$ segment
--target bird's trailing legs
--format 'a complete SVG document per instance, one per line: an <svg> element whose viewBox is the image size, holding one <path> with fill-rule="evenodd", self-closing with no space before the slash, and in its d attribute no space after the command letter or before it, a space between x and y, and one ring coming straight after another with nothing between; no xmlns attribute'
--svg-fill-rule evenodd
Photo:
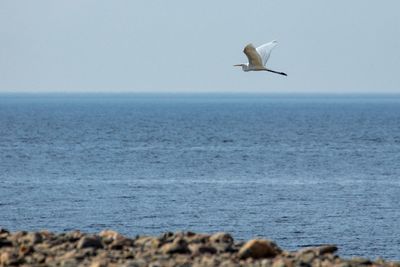
<svg viewBox="0 0 400 267"><path fill-rule="evenodd" d="M283 72L280 72L272 70L266 68L262 70L267 71L274 73L282 75L287 76L287 74Z"/></svg>

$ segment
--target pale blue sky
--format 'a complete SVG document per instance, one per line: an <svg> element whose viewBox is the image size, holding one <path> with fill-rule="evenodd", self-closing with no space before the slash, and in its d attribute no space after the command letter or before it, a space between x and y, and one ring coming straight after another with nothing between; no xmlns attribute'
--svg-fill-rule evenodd
<svg viewBox="0 0 400 267"><path fill-rule="evenodd" d="M400 93L400 0L351 0L320 1L316 0L297 0L219 1L149 0L143 1L55 0L0 0L0 92L62 92L91 91L132 92L255 92L381 92ZM270 68L288 73L288 77L263 72L245 73L231 65L247 61L242 49L249 42L259 45L275 39L279 42L268 63Z"/></svg>

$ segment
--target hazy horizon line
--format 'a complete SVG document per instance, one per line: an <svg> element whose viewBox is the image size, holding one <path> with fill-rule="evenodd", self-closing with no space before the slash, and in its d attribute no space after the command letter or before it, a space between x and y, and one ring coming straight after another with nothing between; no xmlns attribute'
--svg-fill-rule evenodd
<svg viewBox="0 0 400 267"><path fill-rule="evenodd" d="M332 92L310 91L284 91L280 92L276 91L267 92L259 91L85 91L80 91L0 91L0 95L214 95L282 95L400 95L400 92L382 91L381 92L375 91L364 92L356 91L344 91Z"/></svg>

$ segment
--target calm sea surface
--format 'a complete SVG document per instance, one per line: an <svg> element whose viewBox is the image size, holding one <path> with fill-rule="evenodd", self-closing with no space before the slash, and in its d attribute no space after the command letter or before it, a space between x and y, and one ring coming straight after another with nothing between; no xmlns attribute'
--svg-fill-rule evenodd
<svg viewBox="0 0 400 267"><path fill-rule="evenodd" d="M12 230L36 230L69 231L75 229L91 232L111 228L131 236L138 234L159 234L166 231L189 230L200 232L228 231L237 239L246 239L257 236L274 239L284 249L296 249L302 246L332 243L339 245L339 254L345 256L385 257L400 260L400 96L236 95L24 95L1 94L0 99L0 226Z"/></svg>

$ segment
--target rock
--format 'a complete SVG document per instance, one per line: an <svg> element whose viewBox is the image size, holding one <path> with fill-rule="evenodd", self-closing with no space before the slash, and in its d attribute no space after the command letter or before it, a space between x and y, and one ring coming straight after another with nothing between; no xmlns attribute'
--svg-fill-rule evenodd
<svg viewBox="0 0 400 267"><path fill-rule="evenodd" d="M260 263L261 267L271 267L272 265L272 261L268 259L262 259Z"/></svg>
<svg viewBox="0 0 400 267"><path fill-rule="evenodd" d="M9 236L9 240L13 241L17 243L21 243L25 235L27 235L28 232L24 231L18 231L20 232L15 232L15 233Z"/></svg>
<svg viewBox="0 0 400 267"><path fill-rule="evenodd" d="M108 262L104 260L96 260L98 261L93 261L90 266L91 267L106 267L108 266Z"/></svg>
<svg viewBox="0 0 400 267"><path fill-rule="evenodd" d="M274 257L280 254L282 251L274 242L267 240L255 239L249 241L243 245L240 249L238 253L239 258L243 259L248 258L252 258L256 259L263 258L269 258Z"/></svg>
<svg viewBox="0 0 400 267"><path fill-rule="evenodd" d="M100 237L105 238L114 239L112 240L121 239L125 239L125 237L119 233L115 231L111 230L104 230L99 233L99 235Z"/></svg>
<svg viewBox="0 0 400 267"><path fill-rule="evenodd" d="M310 250L311 251L306 251L296 256L296 259L301 262L304 263L311 263L313 260L317 255L314 251Z"/></svg>
<svg viewBox="0 0 400 267"><path fill-rule="evenodd" d="M149 243L151 243L154 239L153 237L145 236L140 236L142 237L137 237L135 241L134 240L134 244L135 246L144 247Z"/></svg>
<svg viewBox="0 0 400 267"><path fill-rule="evenodd" d="M352 265L348 262L343 262L336 264L335 267L352 267ZM317 266L313 263L313 267L322 267L322 263ZM320 261L321 263L321 260L317 259L319 263Z"/></svg>
<svg viewBox="0 0 400 267"><path fill-rule="evenodd" d="M0 248L5 247L12 247L13 245L13 243L11 241L4 238L1 238L0 241Z"/></svg>
<svg viewBox="0 0 400 267"><path fill-rule="evenodd" d="M77 246L78 249L89 248L103 248L103 246L99 237L95 236L85 236L81 238L78 243Z"/></svg>
<svg viewBox="0 0 400 267"><path fill-rule="evenodd" d="M278 259L276 260L272 263L272 267L287 267L287 266L284 260L282 259Z"/></svg>
<svg viewBox="0 0 400 267"><path fill-rule="evenodd" d="M46 230L42 230L44 231L41 231L38 233L42 236L43 240L48 240L52 238L53 236L54 238L54 234Z"/></svg>
<svg viewBox="0 0 400 267"><path fill-rule="evenodd" d="M0 239L3 238L8 238L6 237L10 235L10 232L9 231L5 229L0 227Z"/></svg>
<svg viewBox="0 0 400 267"><path fill-rule="evenodd" d="M220 264L218 260L214 257L203 257L201 258L200 258L199 262L197 262L192 266L197 267L208 267L219 266Z"/></svg>
<svg viewBox="0 0 400 267"><path fill-rule="evenodd" d="M210 239L210 242L219 244L221 243L228 244L232 244L234 240L233 239L231 235L227 233L221 232L217 233L216 233L210 236L209 241Z"/></svg>
<svg viewBox="0 0 400 267"><path fill-rule="evenodd" d="M25 256L26 255L32 252L33 252L33 250L32 246L22 245L19 248L19 255Z"/></svg>
<svg viewBox="0 0 400 267"><path fill-rule="evenodd" d="M42 235L36 232L32 233L29 233L25 238L25 239L29 244L34 245L42 242L43 240Z"/></svg>
<svg viewBox="0 0 400 267"><path fill-rule="evenodd" d="M115 239L108 247L111 249L116 250L120 250L124 248L125 247L129 247L134 245L132 244L134 244L132 240L122 237L122 238Z"/></svg>
<svg viewBox="0 0 400 267"><path fill-rule="evenodd" d="M148 263L143 259L135 259L137 260L133 260L129 261L122 265L122 267L144 267L148 266Z"/></svg>
<svg viewBox="0 0 400 267"><path fill-rule="evenodd" d="M232 249L232 248L234 241L231 235L227 233L219 232L221 233L217 233L210 236L209 241L210 242L212 246L216 248L218 252L222 253L225 252L233 252L236 250Z"/></svg>
<svg viewBox="0 0 400 267"><path fill-rule="evenodd" d="M219 266L220 267L235 267L239 266L238 264L234 263L230 260L226 260L222 262L221 262Z"/></svg>
<svg viewBox="0 0 400 267"><path fill-rule="evenodd" d="M353 264L360 265L368 265L372 264L371 260L363 258L357 257L355 257L350 260L350 261L352 264L353 266Z"/></svg>
<svg viewBox="0 0 400 267"><path fill-rule="evenodd" d="M84 238L84 234L79 231L72 231L65 234L65 240L69 242L74 242L79 241L83 236Z"/></svg>
<svg viewBox="0 0 400 267"><path fill-rule="evenodd" d="M153 262L148 265L150 267L161 267L164 265L158 261L154 262Z"/></svg>
<svg viewBox="0 0 400 267"><path fill-rule="evenodd" d="M175 234L171 232L166 232L168 233L165 233L158 237L158 239L162 244L172 242L175 238Z"/></svg>
<svg viewBox="0 0 400 267"><path fill-rule="evenodd" d="M46 258L46 256L42 253L34 253L32 256L34 260L38 263L42 263L45 262Z"/></svg>
<svg viewBox="0 0 400 267"><path fill-rule="evenodd" d="M209 242L210 236L211 235L203 234L194 234L196 235L191 235L187 237L187 239L189 243L200 243L205 244Z"/></svg>
<svg viewBox="0 0 400 267"><path fill-rule="evenodd" d="M187 253L190 253L190 251L188 247L188 244L184 239L180 238L176 238L172 243L168 243L164 245L163 245L161 249L164 254Z"/></svg>
<svg viewBox="0 0 400 267"><path fill-rule="evenodd" d="M319 247L317 249L319 255L325 254L328 253L334 253L338 250L337 246L333 245L327 245Z"/></svg>
<svg viewBox="0 0 400 267"><path fill-rule="evenodd" d="M74 259L69 259L67 260L63 260L60 262L60 266L63 267L74 267L78 266L78 262Z"/></svg>
<svg viewBox="0 0 400 267"><path fill-rule="evenodd" d="M4 252L3 251L0 255L0 266L6 266L13 265L17 265L19 262L18 256L12 252L8 251Z"/></svg>
<svg viewBox="0 0 400 267"><path fill-rule="evenodd" d="M6 233L7 234L11 233L7 230L7 229L0 227L0 234Z"/></svg>
<svg viewBox="0 0 400 267"><path fill-rule="evenodd" d="M189 245L189 248L192 253L192 254L197 255L206 253L213 254L217 253L217 249L212 246L203 244L194 243Z"/></svg>

